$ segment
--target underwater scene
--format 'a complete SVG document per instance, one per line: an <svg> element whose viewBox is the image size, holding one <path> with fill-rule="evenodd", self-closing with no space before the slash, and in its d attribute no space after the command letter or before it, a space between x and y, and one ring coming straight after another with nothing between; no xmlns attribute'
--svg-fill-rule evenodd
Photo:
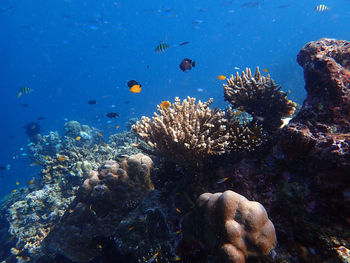
<svg viewBox="0 0 350 263"><path fill-rule="evenodd" d="M350 262L350 0L302 1L280 0L153 1L77 0L0 0L0 81L1 85L0 174L0 263L56 263L275 263L317 263Z"/></svg>

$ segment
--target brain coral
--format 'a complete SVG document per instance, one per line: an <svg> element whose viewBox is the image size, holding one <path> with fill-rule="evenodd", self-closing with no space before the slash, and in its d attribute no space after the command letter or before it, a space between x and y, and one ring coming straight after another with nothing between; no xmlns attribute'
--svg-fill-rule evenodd
<svg viewBox="0 0 350 263"><path fill-rule="evenodd" d="M262 123L264 128L271 130L279 128L282 123L281 118L292 116L295 110L296 104L293 102L287 99L287 94L281 90L281 86L277 85L269 74L267 77L261 76L258 66L255 73L253 76L249 68L242 72L241 77L237 72L235 77L231 76L231 78L227 79L227 84L224 84L224 98L236 108L247 112Z"/></svg>
<svg viewBox="0 0 350 263"><path fill-rule="evenodd" d="M243 196L231 191L226 191L223 193L204 193L198 198L196 206L193 211L186 215L183 224L184 241L188 243L197 239L221 258L221 262L234 263L244 263L246 258L252 256L262 256L268 254L277 244L274 226L268 218L266 211L260 203L248 200Z"/></svg>

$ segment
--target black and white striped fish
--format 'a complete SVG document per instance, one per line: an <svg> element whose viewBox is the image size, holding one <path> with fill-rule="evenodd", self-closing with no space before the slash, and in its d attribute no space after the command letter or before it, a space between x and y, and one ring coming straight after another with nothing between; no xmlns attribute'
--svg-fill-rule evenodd
<svg viewBox="0 0 350 263"><path fill-rule="evenodd" d="M329 9L326 5L322 4L320 4L316 6L315 9L316 12L324 12L329 10Z"/></svg>
<svg viewBox="0 0 350 263"><path fill-rule="evenodd" d="M164 52L171 47L176 47L186 45L190 42L186 41L184 42L182 42L178 44L172 45L170 45L166 43L162 42L156 46L155 51L157 53L162 53Z"/></svg>
<svg viewBox="0 0 350 263"><path fill-rule="evenodd" d="M28 94L32 91L31 90L29 87L25 86L24 86L20 88L17 94L17 98L19 98L24 94Z"/></svg>

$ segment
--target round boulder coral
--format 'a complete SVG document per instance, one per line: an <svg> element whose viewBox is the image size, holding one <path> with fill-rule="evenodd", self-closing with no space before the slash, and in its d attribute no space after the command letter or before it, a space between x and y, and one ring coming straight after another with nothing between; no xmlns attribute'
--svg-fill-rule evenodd
<svg viewBox="0 0 350 263"><path fill-rule="evenodd" d="M277 241L274 227L272 223L268 218L266 210L260 203L248 200L243 196L231 191L226 191L223 193L204 193L198 198L196 206L194 210L186 216L183 224L184 236L184 241L188 243L198 238L205 246L210 248L216 255L220 257L222 262L233 263L244 263L246 258L252 256L256 257L266 255L276 246Z"/></svg>

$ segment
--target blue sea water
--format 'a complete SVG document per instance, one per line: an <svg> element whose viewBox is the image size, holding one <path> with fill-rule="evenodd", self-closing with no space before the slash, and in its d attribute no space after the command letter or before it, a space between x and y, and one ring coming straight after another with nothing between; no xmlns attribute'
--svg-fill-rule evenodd
<svg viewBox="0 0 350 263"><path fill-rule="evenodd" d="M107 1L55 0L18 1L2 0L0 6L0 75L1 93L0 166L10 165L10 170L0 170L0 197L6 195L13 189L24 186L29 179L37 175L40 167L31 167L26 151L29 140L22 126L33 121L40 124L42 134L57 130L62 134L64 122L74 120L99 128L106 138L111 134L123 131L129 119L144 115L151 116L160 102L164 100L173 101L175 96L182 98L193 96L202 100L214 99L214 105L224 109L228 104L224 101L222 83L216 77L221 74L228 75L236 72L235 67L267 68L273 79L286 91L291 90L289 98L301 104L305 96L302 68L296 62L296 56L302 46L308 42L325 37L349 40L350 0L314 1L269 0L163 1ZM196 66L188 72L181 72L179 65L183 58L189 58L196 61ZM142 91L138 94L130 93L126 83L133 78L142 84ZM159 55L153 49L162 41L171 47ZM17 92L23 86L28 86L32 91L17 99ZM316 12L315 7L320 4L328 5L329 11ZM110 119L105 116L109 112L120 113L120 118ZM98 105L88 105L88 100L96 100ZM190 41L187 45L175 46L183 41ZM36 120L42 116L45 120Z"/></svg>

